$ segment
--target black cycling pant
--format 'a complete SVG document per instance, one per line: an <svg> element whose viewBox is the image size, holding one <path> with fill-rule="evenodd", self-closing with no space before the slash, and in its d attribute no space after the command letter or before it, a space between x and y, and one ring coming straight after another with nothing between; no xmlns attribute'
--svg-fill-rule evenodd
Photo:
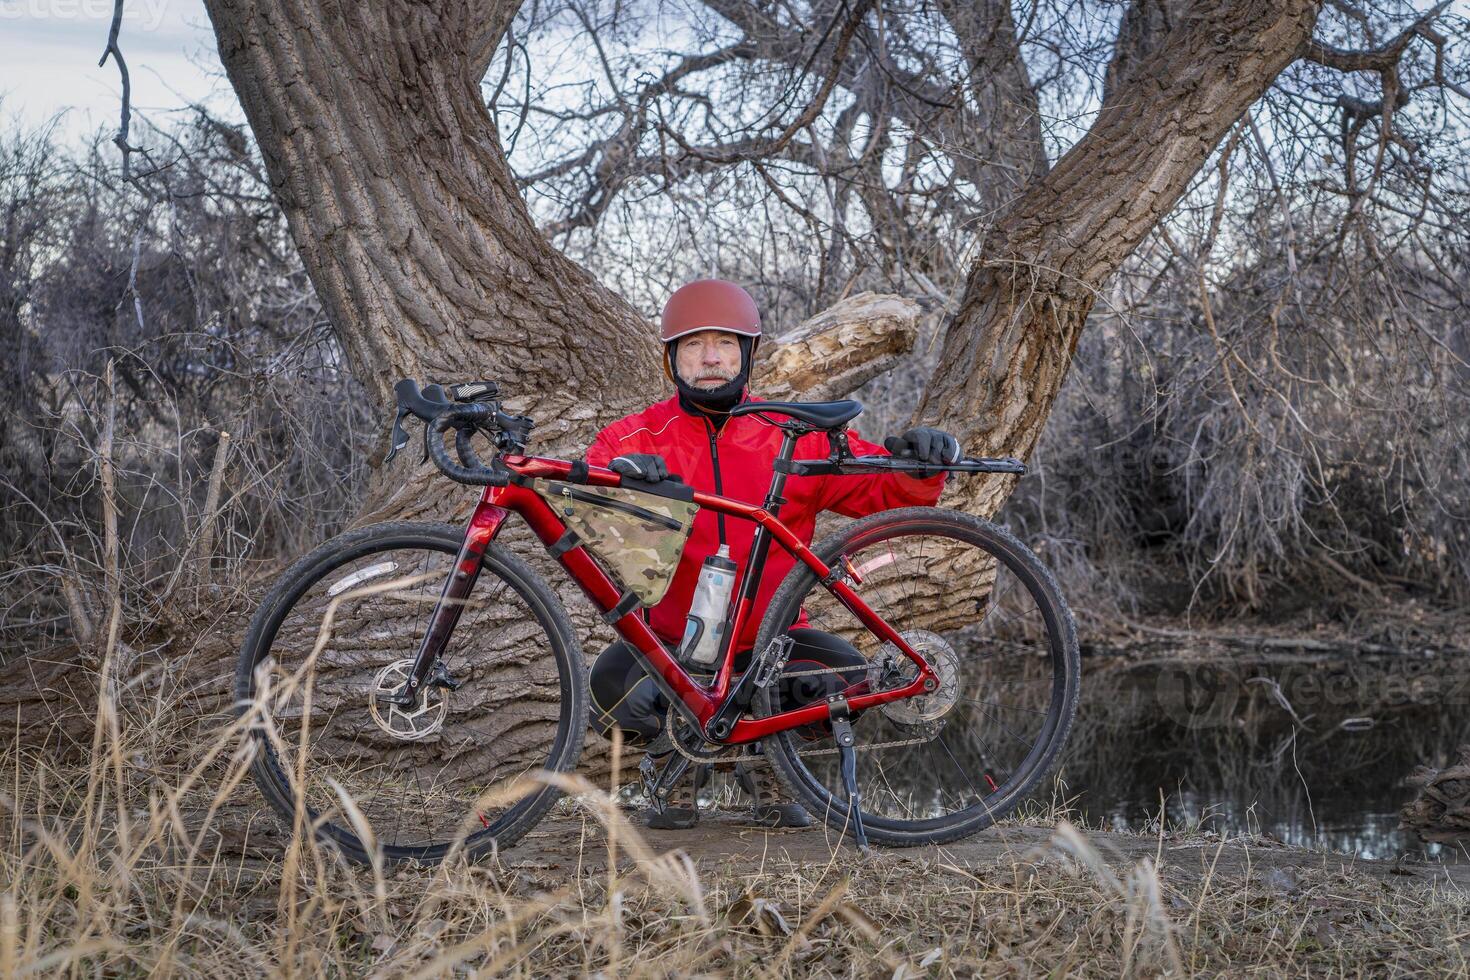
<svg viewBox="0 0 1470 980"><path fill-rule="evenodd" d="M653 741L662 731L670 704L638 664L628 643L619 639L599 654L591 670L592 728L607 738L616 726L629 744L640 745ZM787 710L819 700L861 682L866 676L867 661L860 652L839 637L812 629L796 628L787 633L794 643L784 672L851 667L849 671L783 679L779 684L781 710ZM734 665L737 673L749 665L751 650L737 653Z"/></svg>

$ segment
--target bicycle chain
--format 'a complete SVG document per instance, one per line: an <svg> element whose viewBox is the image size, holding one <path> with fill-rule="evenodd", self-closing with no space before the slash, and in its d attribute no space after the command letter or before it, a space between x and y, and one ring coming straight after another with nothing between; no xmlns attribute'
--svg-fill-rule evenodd
<svg viewBox="0 0 1470 980"><path fill-rule="evenodd" d="M679 720L675 710L671 705L668 710L665 723L670 743L679 754L694 762L703 764L715 761L724 762L745 762L765 759L764 755L754 753L714 759L699 756L684 748L673 734L674 726ZM937 729L933 732L923 737L890 741L854 746L854 751L864 751L924 743L932 740L937 734ZM861 668L851 667L813 669L801 671L783 672L778 676L783 679L814 675L849 672ZM841 749L834 747L799 751L796 755L804 757L837 754Z"/></svg>

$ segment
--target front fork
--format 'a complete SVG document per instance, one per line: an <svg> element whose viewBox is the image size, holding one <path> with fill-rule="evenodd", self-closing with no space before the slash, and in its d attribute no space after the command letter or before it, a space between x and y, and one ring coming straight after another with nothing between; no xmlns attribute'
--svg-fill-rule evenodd
<svg viewBox="0 0 1470 980"><path fill-rule="evenodd" d="M467 527L464 539L437 601L408 678L395 692L379 695L378 702L403 707L415 706L425 686L430 685L454 690L462 683L450 675L440 658L474 587L483 564L485 552L510 512L492 502L493 488L487 488L477 505Z"/></svg>

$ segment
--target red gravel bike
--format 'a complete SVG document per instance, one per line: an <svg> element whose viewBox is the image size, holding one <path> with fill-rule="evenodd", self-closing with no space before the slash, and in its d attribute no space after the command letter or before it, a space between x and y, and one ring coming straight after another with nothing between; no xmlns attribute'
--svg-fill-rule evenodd
<svg viewBox="0 0 1470 980"><path fill-rule="evenodd" d="M288 568L257 610L242 649L236 679L237 704L252 717L253 776L271 805L357 860L436 862L458 846L471 858L517 841L534 827L561 795L557 786L523 777L573 770L584 742L589 700L585 662L562 599L502 535L514 513L636 656L671 705L665 733L674 749L661 769L645 764L645 790L660 802L690 764L762 751L793 798L861 846L947 843L973 834L1011 812L1055 765L1076 711L1080 669L1073 619L1051 574L1032 552L1004 528L969 514L933 507L901 508L853 521L810 548L778 518L787 482L814 475L1024 473L1016 459L968 459L942 466L886 456L856 457L848 449L845 426L862 411L858 402L744 402L732 414L758 413L785 433L767 496L761 504L696 491L675 479L649 485L584 462L526 455L532 420L503 411L494 382L424 386L400 381L393 452L408 442L404 419L424 420L426 452L449 479L484 488L467 526L397 521L354 529L329 541ZM710 678L691 673L639 615L640 601L573 533L545 492L548 485L570 497L627 487L755 524L750 559L732 600L723 656ZM808 703L792 696L792 680L818 672L789 661L790 630L804 614L806 625L844 637L866 656L867 669L843 668L840 690ZM736 672L736 641L751 612L771 544L794 554L796 563L768 604L747 668ZM823 459L794 459L797 440L811 432L826 432L831 452ZM484 463L471 441L487 435L497 452ZM456 460L444 444L453 429Z"/></svg>

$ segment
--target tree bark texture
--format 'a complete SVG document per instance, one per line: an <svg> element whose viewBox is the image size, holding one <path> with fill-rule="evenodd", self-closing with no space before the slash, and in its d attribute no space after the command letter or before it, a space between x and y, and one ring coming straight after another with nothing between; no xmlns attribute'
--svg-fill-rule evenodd
<svg viewBox="0 0 1470 980"><path fill-rule="evenodd" d="M1470 746L1461 746L1457 762L1439 770L1422 765L1408 777L1407 783L1417 791L1417 797L1402 807L1400 827L1417 833L1422 841L1449 844L1470 841Z"/></svg>
<svg viewBox="0 0 1470 980"><path fill-rule="evenodd" d="M441 2L432 4L209 0L223 64L244 108L308 272L332 319L354 371L381 405L391 406L391 384L400 377L440 380L496 377L541 424L540 435L554 446L584 435L598 421L639 407L647 390L630 381L657 375L658 362L648 321L540 237L512 177L478 85L516 3Z"/></svg>
<svg viewBox="0 0 1470 980"><path fill-rule="evenodd" d="M913 348L923 311L918 303L898 296L864 293L840 301L781 337L780 344L761 343L753 376L752 392L763 399L820 401L842 397L894 365Z"/></svg>

